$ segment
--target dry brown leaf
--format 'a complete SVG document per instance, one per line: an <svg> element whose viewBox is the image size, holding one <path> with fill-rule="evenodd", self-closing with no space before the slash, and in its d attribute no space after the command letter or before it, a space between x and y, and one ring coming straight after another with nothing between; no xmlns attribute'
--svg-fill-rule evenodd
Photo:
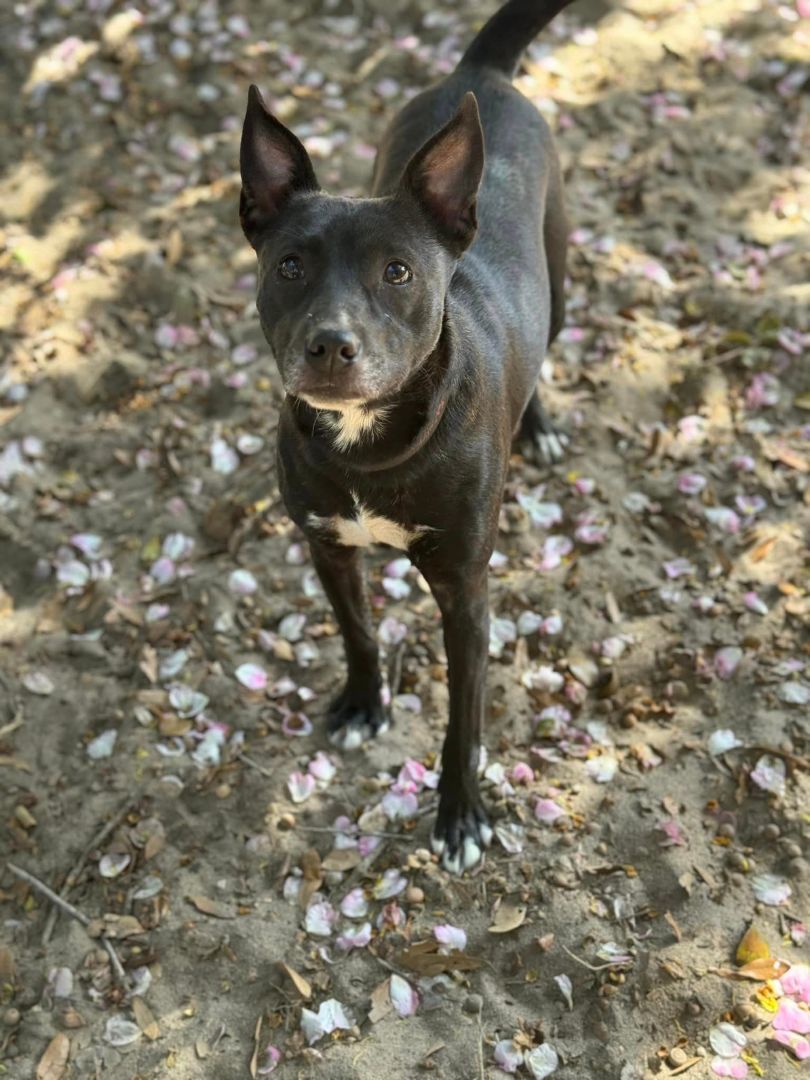
<svg viewBox="0 0 810 1080"><path fill-rule="evenodd" d="M85 1026L85 1021L83 1017L72 1005L67 1005L61 1015L61 1019L62 1023L66 1028L73 1029Z"/></svg>
<svg viewBox="0 0 810 1080"><path fill-rule="evenodd" d="M5 983L11 983L14 979L16 967L13 955L8 947L0 945L0 982Z"/></svg>
<svg viewBox="0 0 810 1080"><path fill-rule="evenodd" d="M323 883L323 873L319 854L316 849L310 848L302 854L301 865L303 876L303 881L298 896L298 903L302 911L306 909L312 896L318 891Z"/></svg>
<svg viewBox="0 0 810 1080"><path fill-rule="evenodd" d="M159 1038L160 1032L159 1026L152 1012L142 998L135 996L132 1000L132 1008L135 1021L148 1040L153 1041Z"/></svg>
<svg viewBox="0 0 810 1080"><path fill-rule="evenodd" d="M453 950L448 954L438 954L439 944L436 940L427 940L412 945L398 955L397 960L400 965L420 975L431 976L453 971L464 971L477 970L481 964L480 960L458 950Z"/></svg>
<svg viewBox="0 0 810 1080"><path fill-rule="evenodd" d="M138 666L150 683L156 684L159 678L157 653L153 646L145 644L142 651L142 656Z"/></svg>
<svg viewBox="0 0 810 1080"><path fill-rule="evenodd" d="M280 963L279 966L284 973L288 976L293 983L297 991L304 999L309 1000L312 995L312 989L310 984L307 979L285 963Z"/></svg>
<svg viewBox="0 0 810 1080"><path fill-rule="evenodd" d="M371 994L371 1008L368 1015L369 1021L373 1024L378 1022L393 1011L393 1006L390 999L389 987L390 989L390 978L387 978L374 989Z"/></svg>
<svg viewBox="0 0 810 1080"><path fill-rule="evenodd" d="M35 1076L37 1080L61 1080L64 1074L68 1059L70 1048L70 1040L64 1032L59 1032L52 1039L45 1051L37 1066Z"/></svg>
<svg viewBox="0 0 810 1080"><path fill-rule="evenodd" d="M257 1076L260 1041L263 1019L261 1014L257 1020L254 1035L254 1048L249 1065L250 1076L254 1080Z"/></svg>
<svg viewBox="0 0 810 1080"><path fill-rule="evenodd" d="M769 946L754 926L750 926L743 936L737 948L735 957L738 965L745 965L755 960L768 959L771 955L771 951Z"/></svg>
<svg viewBox="0 0 810 1080"><path fill-rule="evenodd" d="M170 713L165 713L160 716L158 723L158 729L161 736L166 737L181 736L187 733L192 727L192 720L180 717Z"/></svg>
<svg viewBox="0 0 810 1080"><path fill-rule="evenodd" d="M670 927L677 942L682 941L682 932L674 917L670 912L666 912L664 918Z"/></svg>
<svg viewBox="0 0 810 1080"><path fill-rule="evenodd" d="M233 904L223 901L219 901L213 900L203 895L191 895L186 897L186 900L200 912L209 916L220 919L232 919L236 917L236 910Z"/></svg>
<svg viewBox="0 0 810 1080"><path fill-rule="evenodd" d="M786 974L790 967L788 963L777 958L768 957L753 960L738 969L735 976L756 981L763 981L781 978Z"/></svg>
<svg viewBox="0 0 810 1080"><path fill-rule="evenodd" d="M88 936L95 937L105 936L112 939L121 939L136 935L145 933L144 926L133 916L105 913L102 917L91 919L87 926Z"/></svg>
<svg viewBox="0 0 810 1080"><path fill-rule="evenodd" d="M493 923L488 929L490 933L506 933L516 929L524 923L527 911L526 906L506 902L501 904L495 913Z"/></svg>
<svg viewBox="0 0 810 1080"><path fill-rule="evenodd" d="M362 861L362 857L359 851L355 848L346 848L348 849L333 850L324 858L321 864L324 871L346 871L354 868Z"/></svg>
<svg viewBox="0 0 810 1080"><path fill-rule="evenodd" d="M771 536L762 541L755 546L751 552L750 558L753 563L757 563L765 559L770 553L776 542L777 537Z"/></svg>

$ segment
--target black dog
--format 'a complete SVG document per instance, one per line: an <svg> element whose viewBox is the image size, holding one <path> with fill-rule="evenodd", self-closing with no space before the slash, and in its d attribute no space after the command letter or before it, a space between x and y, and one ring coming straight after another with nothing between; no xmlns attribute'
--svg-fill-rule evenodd
<svg viewBox="0 0 810 1080"><path fill-rule="evenodd" d="M510 0L483 27L452 74L408 103L397 115L378 149L370 199L336 198L320 192L310 159L300 141L267 111L257 87L251 86L241 142L241 224L258 257L258 309L263 330L277 361L286 395L279 426L278 458L281 491L291 517L309 538L312 557L344 636L348 670L346 685L329 710L329 732L344 749L354 747L386 726L377 648L365 595L360 548L376 541L406 550L429 584L441 610L448 663L451 715L444 745L434 849L456 873L476 863L491 837L477 782L488 651L488 564L494 544L512 437L518 430L548 458L558 457L561 445L538 400L536 385L545 350L563 325L567 228L559 167L549 128L532 104L511 86L522 50L570 0Z"/></svg>

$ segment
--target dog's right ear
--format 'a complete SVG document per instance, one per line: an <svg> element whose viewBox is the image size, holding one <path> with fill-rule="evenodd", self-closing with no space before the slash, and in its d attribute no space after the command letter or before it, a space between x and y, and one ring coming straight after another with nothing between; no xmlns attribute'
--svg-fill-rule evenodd
<svg viewBox="0 0 810 1080"><path fill-rule="evenodd" d="M271 226L286 201L294 192L315 191L319 186L307 151L297 137L269 112L257 87L250 85L247 108L243 126L240 150L240 165L242 184L240 200L240 221L246 237L254 248L261 233Z"/></svg>

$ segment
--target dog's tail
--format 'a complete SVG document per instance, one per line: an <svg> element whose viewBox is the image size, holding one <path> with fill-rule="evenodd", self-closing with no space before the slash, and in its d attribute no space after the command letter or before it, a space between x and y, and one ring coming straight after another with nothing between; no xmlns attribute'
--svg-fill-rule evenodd
<svg viewBox="0 0 810 1080"><path fill-rule="evenodd" d="M510 77L514 76L524 50L530 43L572 0L509 0L486 22L463 55L460 64L494 69Z"/></svg>

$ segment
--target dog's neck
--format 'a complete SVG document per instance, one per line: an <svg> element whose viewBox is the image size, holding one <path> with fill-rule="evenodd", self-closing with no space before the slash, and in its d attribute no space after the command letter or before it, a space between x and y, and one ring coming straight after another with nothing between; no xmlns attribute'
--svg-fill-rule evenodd
<svg viewBox="0 0 810 1080"><path fill-rule="evenodd" d="M287 398L299 432L309 440L320 443L320 452L352 470L364 473L381 473L405 464L425 448L438 429L458 383L458 374L449 363L451 340L450 322L445 318L437 345L404 386L393 398L343 409L321 407L297 398Z"/></svg>

